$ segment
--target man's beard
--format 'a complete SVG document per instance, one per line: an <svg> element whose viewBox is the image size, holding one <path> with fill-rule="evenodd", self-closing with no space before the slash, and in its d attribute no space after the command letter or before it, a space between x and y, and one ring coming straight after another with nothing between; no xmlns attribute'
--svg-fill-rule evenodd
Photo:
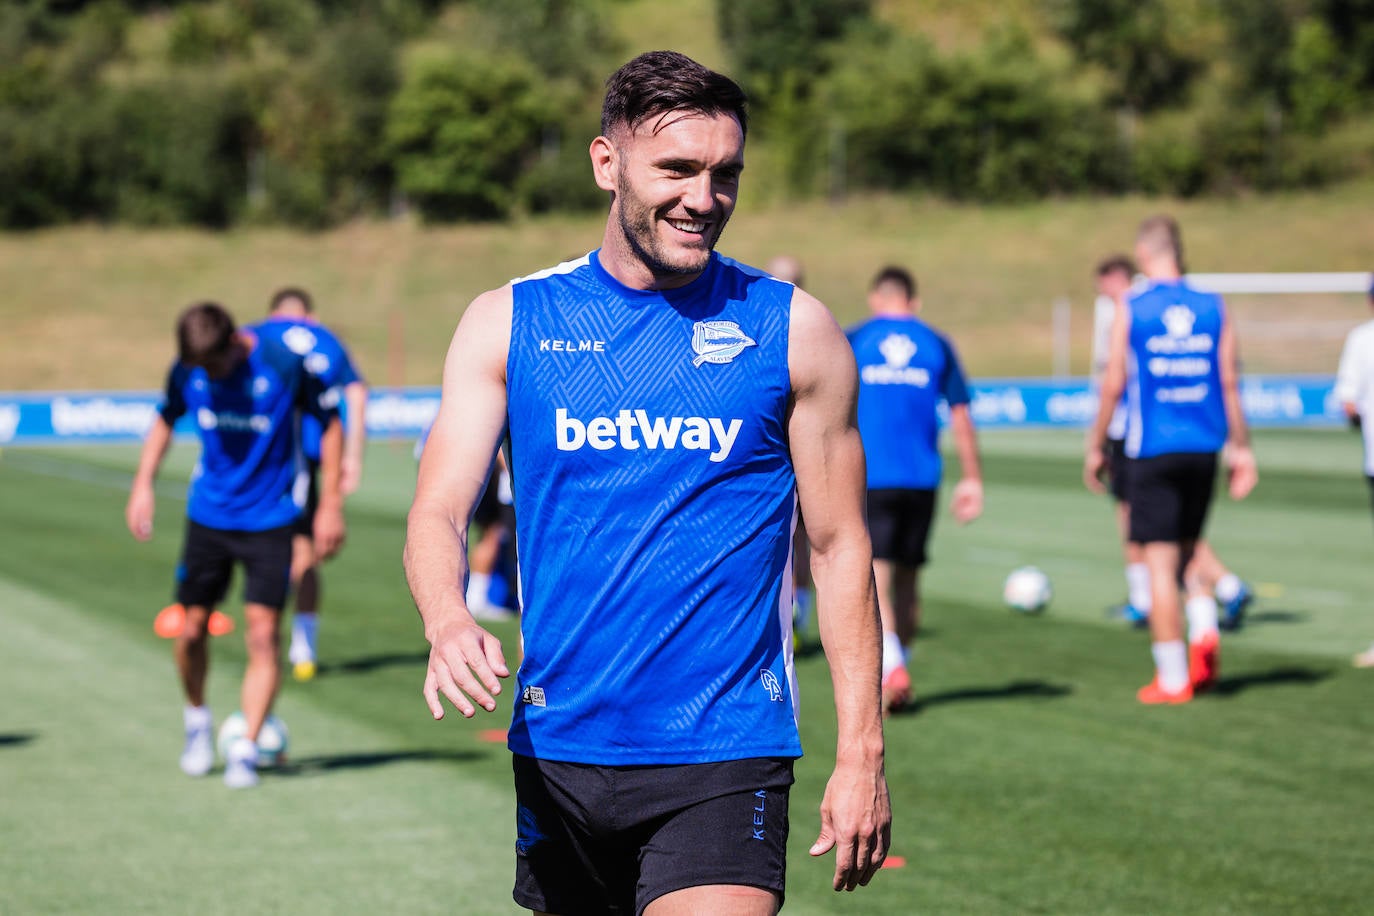
<svg viewBox="0 0 1374 916"><path fill-rule="evenodd" d="M620 228L629 246L639 260L656 276L696 274L704 270L724 227L721 224L705 249L692 251L693 260L687 264L669 261L657 231L657 217L653 209L644 204L635 196L622 176L617 191Z"/></svg>

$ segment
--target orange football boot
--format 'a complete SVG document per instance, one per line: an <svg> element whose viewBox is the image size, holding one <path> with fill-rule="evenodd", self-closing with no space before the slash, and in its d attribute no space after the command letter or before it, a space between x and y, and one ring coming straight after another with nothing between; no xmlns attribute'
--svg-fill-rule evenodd
<svg viewBox="0 0 1374 916"><path fill-rule="evenodd" d="M1180 690L1176 692L1165 691L1160 685L1157 676L1152 682L1139 689L1137 693L1137 698L1142 704L1153 705L1167 704L1174 705L1188 703L1193 699L1193 688L1191 683L1187 684Z"/></svg>
<svg viewBox="0 0 1374 916"><path fill-rule="evenodd" d="M1210 632L1189 646L1189 671L1192 688L1196 692L1205 691L1215 685L1219 669L1219 633Z"/></svg>

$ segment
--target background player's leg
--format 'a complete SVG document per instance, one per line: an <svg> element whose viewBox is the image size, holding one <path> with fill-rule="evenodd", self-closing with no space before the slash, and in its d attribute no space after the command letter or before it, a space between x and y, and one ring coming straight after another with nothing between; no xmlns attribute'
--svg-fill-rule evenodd
<svg viewBox="0 0 1374 916"><path fill-rule="evenodd" d="M309 536L298 533L292 539L291 581L294 595L294 610L292 624L292 635L288 655L293 667L293 673L297 680L307 681L313 678L316 670L319 598L321 589L320 577L312 540Z"/></svg>
<svg viewBox="0 0 1374 916"><path fill-rule="evenodd" d="M280 611L262 604L246 603L245 608L246 627L245 637L248 659L241 691L241 707L246 723L246 737L255 741L264 720L269 713L280 682Z"/></svg>
<svg viewBox="0 0 1374 916"><path fill-rule="evenodd" d="M1145 558L1151 574L1153 604L1150 619L1152 647L1156 670L1155 680L1140 691L1137 696L1145 703L1180 702L1191 697L1188 667L1187 648L1183 640L1179 582L1181 555L1180 545L1173 542L1149 542L1144 545Z"/></svg>
<svg viewBox="0 0 1374 916"><path fill-rule="evenodd" d="M206 606L192 606L185 609L184 624L174 642L174 657L186 699L183 720L185 732L185 743L179 763L182 771L191 776L205 776L214 765L213 722L211 713L205 702L205 687L208 670L208 622L210 611Z"/></svg>
<svg viewBox="0 0 1374 916"><path fill-rule="evenodd" d="M227 748L224 781L230 788L245 788L254 786L258 783L257 768L258 750L256 740L265 719L270 712L280 680L280 609L249 601L245 605L245 640L247 648L248 662L241 689L241 709L245 722L245 733Z"/></svg>
<svg viewBox="0 0 1374 916"><path fill-rule="evenodd" d="M183 628L174 643L174 658L188 704L195 707L205 706L205 686L208 670L208 639L207 626L210 610L203 606L186 607Z"/></svg>
<svg viewBox="0 0 1374 916"><path fill-rule="evenodd" d="M911 683L908 670L905 645L901 637L902 624L895 598L895 585L898 574L898 564L891 560L875 559L873 565L877 598L883 634L882 671L883 710L890 712L901 708L909 703L911 698Z"/></svg>
<svg viewBox="0 0 1374 916"><path fill-rule="evenodd" d="M666 894L652 901L644 910L645 916L697 916L708 913L714 916L773 916L780 910L780 903L775 893L761 888L736 885L708 885L688 888Z"/></svg>
<svg viewBox="0 0 1374 916"><path fill-rule="evenodd" d="M898 563L893 565L892 578L892 600L897 634L904 648L909 648L920 628L919 568Z"/></svg>
<svg viewBox="0 0 1374 916"><path fill-rule="evenodd" d="M1219 626L1217 602L1213 595L1214 579L1210 577L1214 571L1202 549L1206 544L1200 541L1195 544L1187 543L1183 544L1184 579L1188 597L1185 609L1188 625L1189 659L1190 676L1194 690L1208 689L1215 683L1219 666Z"/></svg>
<svg viewBox="0 0 1374 916"><path fill-rule="evenodd" d="M1147 625L1151 604L1150 574L1144 558L1143 545L1130 539L1130 507L1128 501L1120 500L1115 503L1115 514L1122 547L1125 580L1127 585L1127 598L1124 604L1111 610L1113 615L1137 627L1143 627Z"/></svg>

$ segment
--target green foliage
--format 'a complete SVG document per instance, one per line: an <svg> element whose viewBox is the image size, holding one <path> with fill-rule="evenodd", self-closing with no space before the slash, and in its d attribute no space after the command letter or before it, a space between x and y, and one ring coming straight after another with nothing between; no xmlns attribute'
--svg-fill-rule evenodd
<svg viewBox="0 0 1374 916"><path fill-rule="evenodd" d="M139 224L197 224L223 227L235 219L245 185L245 140L251 129L251 114L242 88L212 73L187 73L137 84L111 95L115 135L107 152L96 162L101 174L117 175L111 217Z"/></svg>
<svg viewBox="0 0 1374 916"><path fill-rule="evenodd" d="M1083 62L1099 66L1109 74L1114 102L1146 111L1180 102L1205 63L1197 41L1198 12L1194 0L1051 0L1051 22Z"/></svg>
<svg viewBox="0 0 1374 916"><path fill-rule="evenodd" d="M730 55L736 77L765 104L786 84L794 91L807 88L820 76L825 60L824 50L851 29L871 22L872 0L716 0L716 10L720 33Z"/></svg>
<svg viewBox="0 0 1374 916"><path fill-rule="evenodd" d="M1003 199L1090 188L1100 183L1099 151L1110 138L1108 125L1091 98L1076 96L1059 74L1037 58L1025 34L1010 31L995 34L974 54L942 57L927 40L896 38L880 46L844 44L837 48L835 70L823 83L815 116L843 141L844 184L868 188L906 187L927 189L955 197ZM832 169L837 155L831 142Z"/></svg>
<svg viewBox="0 0 1374 916"><path fill-rule="evenodd" d="M1301 131L1316 133L1333 121L1353 110L1358 100L1358 69L1342 52L1328 25L1320 19L1309 17L1299 21L1286 61L1291 75L1288 96L1295 126Z"/></svg>
<svg viewBox="0 0 1374 916"><path fill-rule="evenodd" d="M487 219L508 216L516 201L514 187L520 175L539 152L543 128L553 119L537 73L519 59L472 54L447 54L419 60L405 79L392 104L386 134L400 187L427 220Z"/></svg>

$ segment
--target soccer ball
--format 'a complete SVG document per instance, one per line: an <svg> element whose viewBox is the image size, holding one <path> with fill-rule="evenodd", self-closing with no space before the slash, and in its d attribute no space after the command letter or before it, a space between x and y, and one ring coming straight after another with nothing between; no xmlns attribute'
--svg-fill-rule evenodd
<svg viewBox="0 0 1374 916"><path fill-rule="evenodd" d="M1037 613L1045 609L1051 601L1053 592L1049 578L1042 570L1033 566L1025 566L1012 571L1006 579L1003 590L1003 600L1009 608L1024 613Z"/></svg>
<svg viewBox="0 0 1374 916"><path fill-rule="evenodd" d="M257 740L258 752L258 767L263 768L278 766L285 762L289 743L289 734L285 723L275 715L268 715L259 732ZM227 758L229 748L235 740L246 735L246 721L241 712L236 711L223 722L218 734L217 747L221 758Z"/></svg>

